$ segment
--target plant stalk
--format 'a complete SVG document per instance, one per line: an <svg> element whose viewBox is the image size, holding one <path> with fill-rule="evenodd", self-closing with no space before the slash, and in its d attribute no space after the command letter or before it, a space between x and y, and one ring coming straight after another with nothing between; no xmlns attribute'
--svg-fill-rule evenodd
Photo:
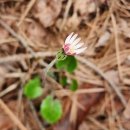
<svg viewBox="0 0 130 130"><path fill-rule="evenodd" d="M48 66L44 69L44 73L45 79L48 72L53 66L56 62L56 58L55 58L51 61L50 65L49 63Z"/></svg>

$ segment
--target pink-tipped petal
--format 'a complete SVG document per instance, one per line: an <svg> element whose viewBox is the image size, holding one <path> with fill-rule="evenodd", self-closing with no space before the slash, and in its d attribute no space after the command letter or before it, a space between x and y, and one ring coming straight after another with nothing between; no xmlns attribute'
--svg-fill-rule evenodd
<svg viewBox="0 0 130 130"><path fill-rule="evenodd" d="M78 49L75 50L76 55L77 54L79 54L83 52L88 48L86 47Z"/></svg>
<svg viewBox="0 0 130 130"><path fill-rule="evenodd" d="M65 44L63 48L65 52L68 52L70 48L68 47L71 45L67 44L66 45Z"/></svg>
<svg viewBox="0 0 130 130"><path fill-rule="evenodd" d="M73 31L66 39L65 42L65 44L69 44L69 42L71 38L74 33Z"/></svg>

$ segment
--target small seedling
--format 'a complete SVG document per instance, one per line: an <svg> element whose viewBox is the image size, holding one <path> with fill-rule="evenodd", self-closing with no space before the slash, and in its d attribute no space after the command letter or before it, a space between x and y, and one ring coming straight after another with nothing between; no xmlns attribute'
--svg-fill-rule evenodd
<svg viewBox="0 0 130 130"><path fill-rule="evenodd" d="M52 124L56 123L61 117L62 115L62 106L59 100L56 99L55 101L52 96L47 96L43 101L40 108L40 113L43 118L43 120L44 118L46 122Z"/></svg>
<svg viewBox="0 0 130 130"><path fill-rule="evenodd" d="M80 42L80 38L77 38L78 35L73 33L71 33L66 39L62 49L60 49L56 55L55 59L51 61L51 63L45 68L44 73L45 79L47 75L48 74L54 78L56 77L52 74L54 73L48 73L51 67L56 63L56 68L58 69L62 69L72 74L77 67L77 61L75 57L74 56L81 53L85 51L87 47L83 47L83 43ZM57 123L55 122L59 121L62 116L62 106L59 100L58 99L54 100L52 96L47 96L43 101L41 104L40 111L40 113L43 118L47 123L52 124ZM41 82L39 77L35 77L27 82L24 87L24 95L30 99L34 99L42 95L42 93ZM73 91L77 90L78 84L76 80L72 80L70 85L70 89ZM68 85L67 80L68 80L67 77L64 77L60 78L60 83L64 86Z"/></svg>

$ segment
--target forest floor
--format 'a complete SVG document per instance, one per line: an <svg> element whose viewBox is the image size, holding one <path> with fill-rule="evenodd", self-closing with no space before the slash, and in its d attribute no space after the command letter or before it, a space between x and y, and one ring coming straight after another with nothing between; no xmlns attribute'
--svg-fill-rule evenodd
<svg viewBox="0 0 130 130"><path fill-rule="evenodd" d="M0 130L78 130L130 130L130 60L130 0L0 0ZM63 46L65 38L72 32L76 32L80 36L87 47L87 50L82 55L74 56L77 60L78 64L77 68L74 73L62 72L57 69L54 65L50 71L59 76L62 74L66 75L70 79L76 79L79 86L77 92L72 92L67 88L62 87L60 83L51 76L47 76L46 83L42 85L44 92L40 98L29 101L23 94L23 85L35 75L40 75L42 80L41 72L54 58L58 50ZM39 106L43 98L52 93L62 102L63 112L62 118L54 125L47 124L45 120L42 119L39 113ZM97 91L102 88L103 92Z"/></svg>

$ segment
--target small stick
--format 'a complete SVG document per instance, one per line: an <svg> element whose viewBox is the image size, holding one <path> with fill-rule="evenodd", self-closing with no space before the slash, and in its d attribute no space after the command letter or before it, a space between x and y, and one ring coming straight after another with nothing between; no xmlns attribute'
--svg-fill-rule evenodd
<svg viewBox="0 0 130 130"><path fill-rule="evenodd" d="M8 107L3 101L4 100L0 99L0 106L3 110L10 118L15 124L16 125L17 125L20 130L27 130L27 129L20 121Z"/></svg>
<svg viewBox="0 0 130 130"><path fill-rule="evenodd" d="M66 22L70 8L72 4L72 0L69 0L67 3L65 11L63 18L63 20L60 27L60 32L62 30Z"/></svg>
<svg viewBox="0 0 130 130"><path fill-rule="evenodd" d="M55 58L50 62L52 63L48 64L48 65L44 70L45 76L45 78L47 74L50 69L51 68L52 68L54 64L55 64L57 59Z"/></svg>
<svg viewBox="0 0 130 130"><path fill-rule="evenodd" d="M16 62L27 59L36 58L43 58L47 56L53 56L57 53L53 52L55 53L51 52L36 52L35 54L35 51L33 55L29 53L30 54L19 54L10 56L2 57L0 59L0 64L11 62Z"/></svg>
<svg viewBox="0 0 130 130"><path fill-rule="evenodd" d="M17 88L18 83L18 82L11 85L1 92L0 93L0 98L3 97L3 96Z"/></svg>
<svg viewBox="0 0 130 130"><path fill-rule="evenodd" d="M32 111L32 113L40 129L41 130L45 130L45 129L42 124L38 117L34 106L32 102L33 101L28 101L31 109Z"/></svg>
<svg viewBox="0 0 130 130"><path fill-rule="evenodd" d="M0 40L0 45L5 44L6 43L14 42L18 41L14 38L9 38L7 39L8 38Z"/></svg>
<svg viewBox="0 0 130 130"><path fill-rule="evenodd" d="M96 72L104 79L108 82L112 89L114 90L121 101L124 107L126 107L127 103L125 99L120 90L119 88L118 90L118 88L112 81L108 79L106 75L101 71L103 70L101 70L97 67L91 62L81 57L78 57L77 55L77 59L88 66L89 67Z"/></svg>
<svg viewBox="0 0 130 130"><path fill-rule="evenodd" d="M88 118L92 123L93 121L93 125L94 124L103 130L109 130L106 126L98 121L94 118L92 117L88 117Z"/></svg>
<svg viewBox="0 0 130 130"><path fill-rule="evenodd" d="M29 12L33 6L35 4L36 0L31 0L27 6L26 10L24 12L20 18L20 20L18 24L18 26L20 26Z"/></svg>

